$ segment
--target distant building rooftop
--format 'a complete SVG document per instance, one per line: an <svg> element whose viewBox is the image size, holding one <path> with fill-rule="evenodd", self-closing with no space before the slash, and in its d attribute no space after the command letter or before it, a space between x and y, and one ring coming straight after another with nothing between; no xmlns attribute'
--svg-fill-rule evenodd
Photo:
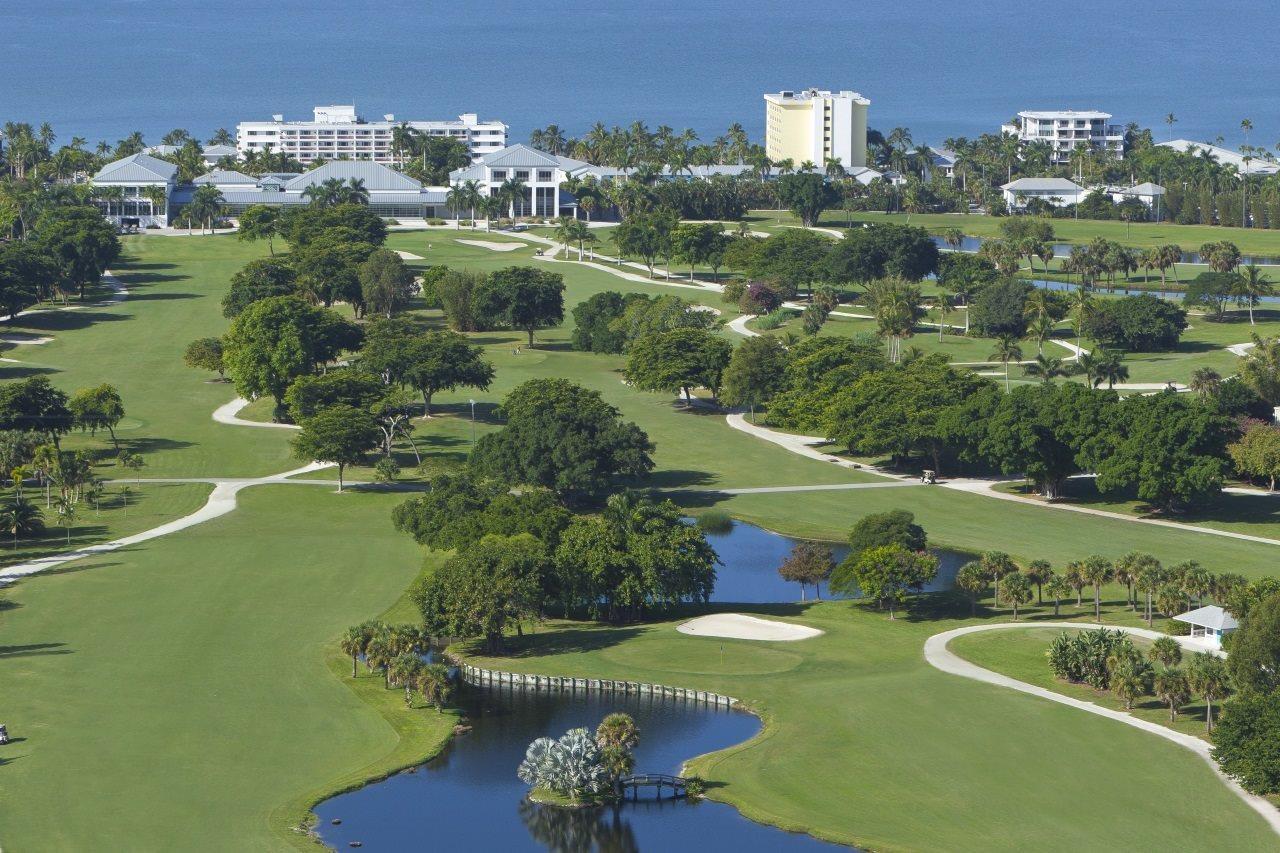
<svg viewBox="0 0 1280 853"><path fill-rule="evenodd" d="M1230 631L1238 628L1239 623L1231 614L1219 606L1209 605L1173 617L1174 620L1197 626L1223 631Z"/></svg>
<svg viewBox="0 0 1280 853"><path fill-rule="evenodd" d="M1038 111L1028 110L1018 112L1019 117L1041 120L1079 119L1086 120L1106 120L1112 118L1112 114L1093 110L1056 110Z"/></svg>

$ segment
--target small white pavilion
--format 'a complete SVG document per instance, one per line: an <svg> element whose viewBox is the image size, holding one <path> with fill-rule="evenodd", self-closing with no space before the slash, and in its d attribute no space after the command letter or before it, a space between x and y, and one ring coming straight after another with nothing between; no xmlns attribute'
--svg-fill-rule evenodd
<svg viewBox="0 0 1280 853"><path fill-rule="evenodd" d="M1228 612L1219 606L1211 605L1198 608L1172 618L1191 625L1190 638L1213 648L1221 648L1223 637L1238 628L1238 621Z"/></svg>

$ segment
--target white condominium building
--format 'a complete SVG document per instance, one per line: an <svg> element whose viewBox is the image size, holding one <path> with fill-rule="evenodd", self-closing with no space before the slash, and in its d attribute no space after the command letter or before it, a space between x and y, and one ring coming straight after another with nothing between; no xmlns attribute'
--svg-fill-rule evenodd
<svg viewBox="0 0 1280 853"><path fill-rule="evenodd" d="M283 115L274 115L271 121L240 122L237 126L237 149L241 155L270 148L273 152L283 152L305 164L318 160L353 159L371 160L385 164L394 164L396 160L393 131L403 124L428 136L455 138L467 145L473 156L500 150L506 146L508 126L500 121L480 121L475 113L462 114L456 121L397 121L392 114L384 115L381 121L368 121L357 115L354 105L315 106L313 121L285 121Z"/></svg>
<svg viewBox="0 0 1280 853"><path fill-rule="evenodd" d="M1124 129L1122 125L1109 123L1113 115L1104 112L1090 111L1061 110L1057 111L1020 111L1014 123L1002 125L1002 132L1016 137L1023 142L1044 141L1052 147L1051 162L1058 165L1067 164L1075 148L1084 147L1109 150L1117 156L1123 155Z"/></svg>
<svg viewBox="0 0 1280 853"><path fill-rule="evenodd" d="M774 162L790 159L795 167L808 160L821 170L828 159L837 158L847 170L866 166L867 113L870 101L859 93L848 91L833 92L824 90L809 89L802 91L785 91L765 94L766 110L766 155Z"/></svg>

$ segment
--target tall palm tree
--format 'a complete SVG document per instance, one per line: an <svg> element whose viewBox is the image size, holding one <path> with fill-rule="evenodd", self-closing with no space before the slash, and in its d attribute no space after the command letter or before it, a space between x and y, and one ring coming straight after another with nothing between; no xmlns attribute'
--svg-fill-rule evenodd
<svg viewBox="0 0 1280 853"><path fill-rule="evenodd" d="M1100 623L1100 605L1101 587L1111 579L1114 570L1111 561L1099 555L1092 555L1083 562L1080 569L1082 578L1094 587L1095 611L1095 621Z"/></svg>
<svg viewBox="0 0 1280 853"><path fill-rule="evenodd" d="M1188 701L1190 697L1190 691L1186 676L1177 668L1168 668L1156 673L1153 683L1153 692L1161 701L1167 703L1170 709L1170 721L1175 723L1177 716L1177 709Z"/></svg>
<svg viewBox="0 0 1280 853"><path fill-rule="evenodd" d="M1075 324L1077 335L1077 349L1079 349L1082 342L1084 324L1087 318L1093 311L1095 303L1090 292L1091 288L1082 282L1078 289L1072 292L1069 302L1070 308L1075 316Z"/></svg>
<svg viewBox="0 0 1280 853"><path fill-rule="evenodd" d="M1261 268L1255 264L1250 264L1240 268L1236 274L1235 293L1237 304L1247 304L1251 325L1256 325L1254 315L1254 309L1262 297L1271 296L1275 293L1274 285Z"/></svg>
<svg viewBox="0 0 1280 853"><path fill-rule="evenodd" d="M1213 703L1223 698L1229 690L1229 676L1224 662L1216 656L1199 652L1193 659L1188 671L1189 686L1203 697L1206 703L1206 720L1208 731L1213 732Z"/></svg>
<svg viewBox="0 0 1280 853"><path fill-rule="evenodd" d="M448 700L452 692L452 684L450 680L448 669L442 664L436 663L427 665L419 674L417 680L419 690L427 703L436 707L438 711L442 712L443 706Z"/></svg>
<svg viewBox="0 0 1280 853"><path fill-rule="evenodd" d="M988 357L989 359L1001 362L1004 367L1005 389L1007 393L1010 387L1009 366L1010 362L1021 361L1023 355L1017 337L1007 334L997 337L995 347Z"/></svg>
<svg viewBox="0 0 1280 853"><path fill-rule="evenodd" d="M55 500L55 507L58 514L60 525L64 526L66 533L66 544L70 546L70 531L74 523L77 513L77 505L73 498L68 495L64 495Z"/></svg>
<svg viewBox="0 0 1280 853"><path fill-rule="evenodd" d="M460 211L465 208L469 201L468 193L461 182L452 185L446 194L445 203L449 210L453 213L456 227L460 229L461 225L461 216Z"/></svg>
<svg viewBox="0 0 1280 853"><path fill-rule="evenodd" d="M1041 315L1034 318L1028 329L1029 335L1037 341L1037 352L1039 356L1043 356L1045 342L1052 338L1057 325L1056 321L1049 315Z"/></svg>
<svg viewBox="0 0 1280 853"><path fill-rule="evenodd" d="M342 652L350 656L352 660L352 678L357 677L357 665L359 657L364 653L368 637L362 627L354 626L347 629L340 641L339 645Z"/></svg>
<svg viewBox="0 0 1280 853"><path fill-rule="evenodd" d="M1152 607L1153 596L1163 587L1166 579L1166 574L1159 561L1152 558L1143 562L1134 573L1134 582L1136 591L1144 593L1146 598L1145 616L1149 628L1151 627L1153 618Z"/></svg>
<svg viewBox="0 0 1280 853"><path fill-rule="evenodd" d="M368 205L370 200L369 192L365 185L364 180L359 178L350 178L347 183L346 187L342 190L340 196L342 203L351 204Z"/></svg>
<svg viewBox="0 0 1280 853"><path fill-rule="evenodd" d="M942 342L944 331L947 327L946 319L956 308L953 295L947 294L941 294L936 300L936 304L939 314L939 342Z"/></svg>

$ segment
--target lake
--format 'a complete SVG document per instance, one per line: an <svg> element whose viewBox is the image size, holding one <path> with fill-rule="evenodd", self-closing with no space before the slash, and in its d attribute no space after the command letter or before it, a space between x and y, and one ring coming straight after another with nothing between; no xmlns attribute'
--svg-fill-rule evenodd
<svg viewBox="0 0 1280 853"><path fill-rule="evenodd" d="M557 737L575 726L593 727L608 713L617 710L633 714L643 734L635 756L637 773L678 773L685 760L745 741L759 732L760 720L744 712L652 697L571 694L461 685L460 703L475 728L454 741L441 756L418 768L325 801L316 807L317 829L325 843L341 849L356 841L369 850L435 849L464 850L636 851L689 849L694 838L700 851L788 850L850 849L749 821L728 805L707 801L655 800L651 793L613 808L566 810L532 804L525 799L527 788L515 775L528 744L539 736ZM713 601L752 603L796 601L799 586L782 582L775 571L797 540L737 521L729 532L707 535L724 564L719 570ZM931 589L949 588L965 555L939 550L940 572ZM848 553L846 546L833 546L838 560Z"/></svg>
<svg viewBox="0 0 1280 853"><path fill-rule="evenodd" d="M1280 25L1274 4L1255 0L1196 0L1150 5L1081 0L1065 7L1006 0L960 5L942 0L902 0L892 3L812 0L802 6L778 0L715 0L585 4L553 0L531 5L504 0L478 5L387 0L368 7L332 0L225 0L216 4L183 0L6 0L0 7L0 52L5 56L5 84L0 89L0 120L51 121L64 141L73 134L112 141L139 129L153 142L176 125L205 136L215 128L279 113L303 119L315 104L353 103L369 117L448 118L471 111L509 123L512 141L526 141L530 129L554 122L578 135L594 123L690 126L708 140L739 120L756 140L763 135L763 92L807 87L852 88L871 98L870 125L885 132L900 124L936 147L945 137L991 132L1020 109L1093 108L1113 112L1116 122L1138 121L1166 139L1165 114L1176 113L1175 136L1211 141L1220 133L1232 147L1242 142L1241 118L1255 122L1250 141L1270 148L1280 134L1280 98L1263 52L1241 48L1241 31L1255 47L1276 43Z"/></svg>

